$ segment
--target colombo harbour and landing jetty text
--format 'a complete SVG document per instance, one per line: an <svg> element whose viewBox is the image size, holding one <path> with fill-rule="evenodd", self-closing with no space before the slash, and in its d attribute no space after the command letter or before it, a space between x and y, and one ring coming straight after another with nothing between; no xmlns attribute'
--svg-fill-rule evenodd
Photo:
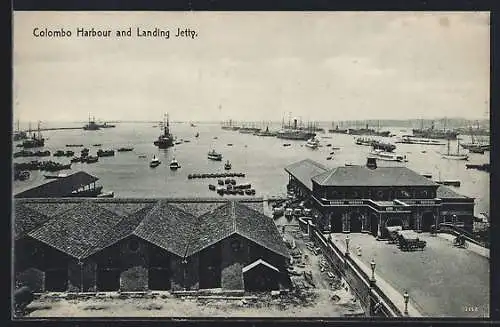
<svg viewBox="0 0 500 327"><path fill-rule="evenodd" d="M33 32L33 36L39 38L68 38L73 37L96 38L127 37L133 37L131 36L146 38L162 38L169 39L171 35L171 31L172 30L155 27L153 28L141 28L141 27L111 30L111 29L82 28L70 29L62 28L54 29L34 27ZM189 38L193 39L198 36L198 32L190 28L179 28L174 29L175 34L172 33L173 36L177 38Z"/></svg>

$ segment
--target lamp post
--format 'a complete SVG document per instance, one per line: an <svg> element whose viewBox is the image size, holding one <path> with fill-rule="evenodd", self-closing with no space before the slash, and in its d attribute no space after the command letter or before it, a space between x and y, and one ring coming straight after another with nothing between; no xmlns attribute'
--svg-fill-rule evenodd
<svg viewBox="0 0 500 327"><path fill-rule="evenodd" d="M406 290L403 296L404 296L404 301L405 305L404 314L407 315L408 315L408 308L409 296L407 292Z"/></svg>
<svg viewBox="0 0 500 327"><path fill-rule="evenodd" d="M374 273L376 265L376 264L373 258L372 259L370 263L371 268L372 272L371 281L373 283L375 283L375 278Z"/></svg>
<svg viewBox="0 0 500 327"><path fill-rule="evenodd" d="M457 221L457 217L456 214L454 214L452 215L453 219L453 226L456 226Z"/></svg>
<svg viewBox="0 0 500 327"><path fill-rule="evenodd" d="M183 267L183 286L184 290L187 290L186 283L187 275L186 277L187 273L187 260L185 257L182 261Z"/></svg>
<svg viewBox="0 0 500 327"><path fill-rule="evenodd" d="M349 246L350 238L348 233L345 238L346 246L346 256L349 256Z"/></svg>
<svg viewBox="0 0 500 327"><path fill-rule="evenodd" d="M78 262L78 264L80 267L81 283L80 292L82 292L82 294L84 290L83 289L83 263L80 259Z"/></svg>

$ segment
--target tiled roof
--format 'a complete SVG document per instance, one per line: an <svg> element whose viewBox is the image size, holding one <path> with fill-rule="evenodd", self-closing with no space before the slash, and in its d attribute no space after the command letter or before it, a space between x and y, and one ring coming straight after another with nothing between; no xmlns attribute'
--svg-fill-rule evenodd
<svg viewBox="0 0 500 327"><path fill-rule="evenodd" d="M312 183L311 179L315 176L319 175L323 173L328 172L329 169L325 166L318 163L310 159L306 159L301 161L300 161L285 167L285 171L292 175L304 185L312 191Z"/></svg>
<svg viewBox="0 0 500 327"><path fill-rule="evenodd" d="M447 187L442 185L439 185L436 196L437 198L446 199L453 198L470 199L469 197L462 195Z"/></svg>
<svg viewBox="0 0 500 327"><path fill-rule="evenodd" d="M71 195L72 191L79 189L80 187L88 185L98 180L98 178L81 171L75 173L62 178L57 179L52 181L16 194L14 198L36 198L59 197L66 197Z"/></svg>
<svg viewBox="0 0 500 327"><path fill-rule="evenodd" d="M27 202L23 205L29 208L34 210L51 217L56 215L64 211L68 210L77 205L77 203L53 203L55 202L49 203L31 202Z"/></svg>
<svg viewBox="0 0 500 327"><path fill-rule="evenodd" d="M20 238L24 235L36 228L40 226L50 219L50 217L39 212L29 208L23 205L16 205L14 209L14 235L16 240Z"/></svg>
<svg viewBox="0 0 500 327"><path fill-rule="evenodd" d="M341 166L313 177L312 180L320 185L329 186L438 186L433 181L405 167L379 167L375 169L370 169L364 166Z"/></svg>
<svg viewBox="0 0 500 327"><path fill-rule="evenodd" d="M134 232L134 234L153 244L170 252L183 257L185 255L188 242L191 235L196 227L197 218L169 204L165 201L160 200L145 216Z"/></svg>
<svg viewBox="0 0 500 327"><path fill-rule="evenodd" d="M27 208L28 204L45 211L50 206L65 205L68 209L60 211L50 220L50 224L43 224L28 234L33 238L49 245L75 258L82 259L95 254L104 249L129 236L134 235L181 257L193 254L225 238L234 233L238 233L242 236L278 254L289 256L287 251L272 219L246 206L245 203L263 207L263 203L258 200L249 200L231 201L219 199L215 200L183 199L60 199L15 199L15 205L19 219L24 219L24 216L43 215L34 209ZM192 205L199 209L201 204L208 211L199 218L179 208L179 203L184 209ZM16 223L18 234L22 234L24 226Z"/></svg>
<svg viewBox="0 0 500 327"><path fill-rule="evenodd" d="M89 202L84 201L80 204L54 217L47 223L29 233L31 237L76 258L82 258L86 253L97 245L109 231L114 226L123 218L108 210Z"/></svg>
<svg viewBox="0 0 500 327"><path fill-rule="evenodd" d="M265 248L280 255L287 256L289 255L281 237L272 219L259 212L239 203L235 201L230 201L225 205L200 217L199 227L188 249L188 255L191 255L221 240L226 238L232 234L236 233Z"/></svg>
<svg viewBox="0 0 500 327"><path fill-rule="evenodd" d="M100 241L96 243L94 247L88 250L84 255L86 257L94 254L104 249L129 236L133 234L136 229L143 220L148 213L152 209L153 205L149 204L143 208L131 214L127 217L122 218L116 225L111 228L108 232Z"/></svg>

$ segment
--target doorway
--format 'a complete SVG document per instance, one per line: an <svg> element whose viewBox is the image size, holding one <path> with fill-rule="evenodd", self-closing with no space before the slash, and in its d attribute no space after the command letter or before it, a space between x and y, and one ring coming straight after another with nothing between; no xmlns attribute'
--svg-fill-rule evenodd
<svg viewBox="0 0 500 327"><path fill-rule="evenodd" d="M434 216L432 212L426 212L422 214L422 231L425 232L429 232L431 231L431 227L434 223Z"/></svg>
<svg viewBox="0 0 500 327"><path fill-rule="evenodd" d="M357 213L352 213L350 216L350 232L353 233L360 233L362 229L362 223L361 219L362 219L360 214L356 212Z"/></svg>

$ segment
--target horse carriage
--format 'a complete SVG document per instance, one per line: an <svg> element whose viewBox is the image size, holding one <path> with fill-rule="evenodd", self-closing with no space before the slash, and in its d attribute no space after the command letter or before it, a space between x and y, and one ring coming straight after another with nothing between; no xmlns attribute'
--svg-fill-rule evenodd
<svg viewBox="0 0 500 327"><path fill-rule="evenodd" d="M426 241L421 240L418 238L418 234L412 231L408 230L403 230L401 226L392 226L387 228L389 236L389 243L393 244L397 244L398 248L403 251L424 250L426 245Z"/></svg>

